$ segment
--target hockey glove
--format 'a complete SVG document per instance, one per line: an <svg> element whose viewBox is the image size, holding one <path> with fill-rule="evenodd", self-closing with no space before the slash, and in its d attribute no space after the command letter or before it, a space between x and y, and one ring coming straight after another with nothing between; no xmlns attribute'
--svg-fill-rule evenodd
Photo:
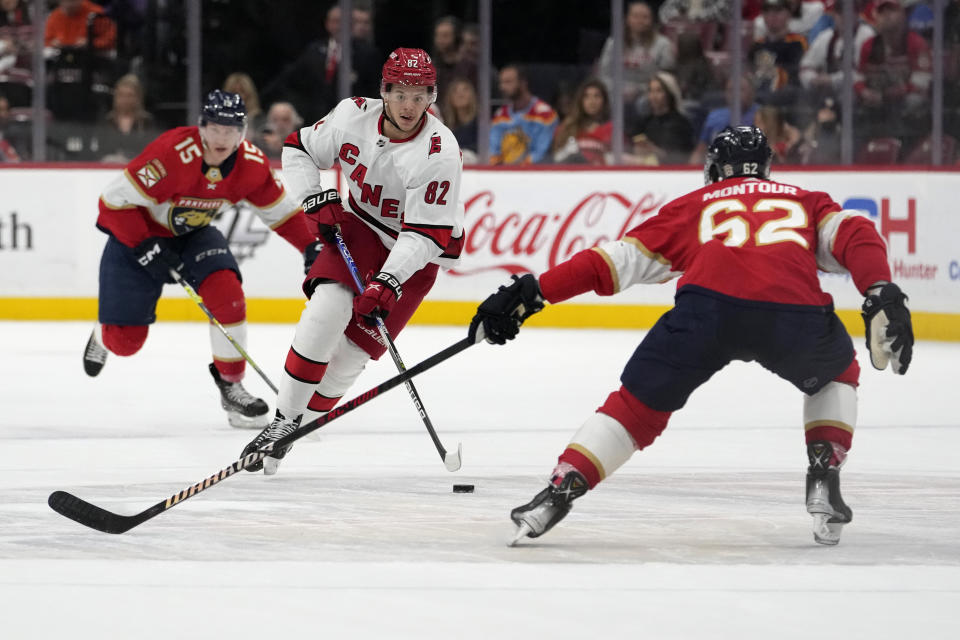
<svg viewBox="0 0 960 640"><path fill-rule="evenodd" d="M872 365L879 370L884 370L890 362L893 373L902 375L906 372L911 361L914 341L910 312L906 304L907 296L893 283L881 282L869 287L862 309L866 333L866 344L869 351Z"/></svg>
<svg viewBox="0 0 960 640"><path fill-rule="evenodd" d="M373 313L379 312L380 317L385 319L396 302L402 295L401 285L393 275L386 272L379 272L369 281L363 293L355 297L353 307L358 320L363 319L365 323L370 325L374 324Z"/></svg>
<svg viewBox="0 0 960 640"><path fill-rule="evenodd" d="M516 337L522 324L526 319L544 308L544 300L536 277L529 273L519 277L513 274L511 284L499 287L498 291L488 297L479 307L470 325L468 337L475 342L485 338L489 343L502 345Z"/></svg>
<svg viewBox="0 0 960 640"><path fill-rule="evenodd" d="M170 273L171 269L181 273L184 266L180 256L173 247L170 239L162 237L149 237L133 249L138 263L156 280L162 282L173 282Z"/></svg>
<svg viewBox="0 0 960 640"><path fill-rule="evenodd" d="M305 198L302 204L303 211L312 222L317 225L317 232L329 241L333 241L335 231L334 225L345 222L351 219L351 214L347 213L342 206L341 199L336 189L329 189L322 192L314 194Z"/></svg>
<svg viewBox="0 0 960 640"><path fill-rule="evenodd" d="M310 270L320 253L324 245L319 241L308 244L304 250L304 273L309 274Z"/></svg>

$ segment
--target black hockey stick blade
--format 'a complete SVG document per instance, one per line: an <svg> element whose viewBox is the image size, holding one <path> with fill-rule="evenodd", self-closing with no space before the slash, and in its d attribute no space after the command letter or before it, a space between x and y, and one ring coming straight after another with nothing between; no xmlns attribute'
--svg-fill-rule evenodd
<svg viewBox="0 0 960 640"><path fill-rule="evenodd" d="M145 522L268 456L275 449L283 448L345 414L453 356L476 343L472 338L464 338L407 370L374 387L301 427L296 431L247 455L214 474L192 485L139 513L127 516L111 512L64 491L55 491L48 497L48 505L56 512L84 526L107 533L121 534Z"/></svg>
<svg viewBox="0 0 960 640"><path fill-rule="evenodd" d="M122 533L139 524L150 516L126 516L115 514L83 500L67 492L58 490L51 493L48 499L48 504L53 510L62 515L88 527L107 533L117 534Z"/></svg>

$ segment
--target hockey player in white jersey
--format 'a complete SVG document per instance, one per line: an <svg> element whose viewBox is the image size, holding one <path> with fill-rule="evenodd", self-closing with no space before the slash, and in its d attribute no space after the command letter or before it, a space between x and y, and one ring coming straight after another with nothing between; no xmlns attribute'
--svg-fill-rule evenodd
<svg viewBox="0 0 960 640"><path fill-rule="evenodd" d="M372 314L380 314L391 336L399 334L435 281L439 266L455 266L462 248L464 211L459 197L463 162L456 138L428 109L437 96L436 71L428 54L420 49L400 48L391 53L384 65L379 99L356 97L343 100L321 120L288 136L282 156L283 177L290 191L302 201L305 213L317 226L317 233L327 239L302 286L308 299L286 358L274 421L244 448L243 456L298 429L306 411L322 413L334 407L371 358L379 358L386 350L372 320ZM358 296L351 274L332 239L337 224L365 283L365 290ZM335 186L321 184L319 170L331 168L338 161L349 190L344 204ZM247 470L274 474L288 449L277 451Z"/></svg>

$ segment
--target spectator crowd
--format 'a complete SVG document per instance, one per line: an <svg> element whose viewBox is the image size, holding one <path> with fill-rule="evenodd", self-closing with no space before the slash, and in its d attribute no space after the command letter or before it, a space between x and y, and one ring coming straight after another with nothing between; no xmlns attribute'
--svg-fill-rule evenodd
<svg viewBox="0 0 960 640"><path fill-rule="evenodd" d="M507 165L537 163L611 164L614 132L611 115L618 100L625 114L623 163L647 166L700 164L711 137L736 119L764 130L780 164L827 164L840 162L845 54L843 0L742 0L742 32L733 34L730 0L626 0L623 21L622 84L614 94L614 37L601 32L589 59L568 65L534 62L537 52L521 51L494 70L488 146L491 163ZM173 80L184 57L182 25L186 0L0 0L0 163L30 160L34 55L42 55L47 72L47 160L126 162L163 129L184 123L183 78ZM928 164L931 155L933 0L854 0L852 59L855 162ZM342 16L337 2L327 2L313 24L315 37L273 69L239 68L209 79L205 60L205 81L242 96L248 108L248 138L272 158L280 157L284 138L294 129L322 118L337 101L340 66L345 54L339 41ZM430 50L438 75L439 95L430 111L444 121L459 139L466 163L478 162L478 84L480 32L478 26L449 15L433 20ZM378 96L383 52L376 42L376 2L354 0L350 23L350 84L353 95ZM960 0L945 0L943 162L955 163L955 142L960 130ZM49 11L43 29L43 51L35 51L32 2L46 2ZM731 78L730 44L740 38L743 74ZM239 21L243 2L217 1ZM738 94L741 114L731 113ZM221 62L216 44L209 55ZM204 20L221 20L216 10Z"/></svg>

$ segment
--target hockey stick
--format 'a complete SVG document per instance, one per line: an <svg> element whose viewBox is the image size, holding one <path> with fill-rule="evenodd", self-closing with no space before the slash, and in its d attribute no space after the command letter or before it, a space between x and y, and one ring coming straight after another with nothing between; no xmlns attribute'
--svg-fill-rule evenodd
<svg viewBox="0 0 960 640"><path fill-rule="evenodd" d="M476 343L469 338L464 338L409 369L385 381L301 427L292 433L273 442L268 443L262 448L245 456L203 480L186 488L164 500L135 515L125 516L105 510L67 492L58 490L49 495L48 504L54 511L87 527L111 534L123 533L166 511L187 499L209 488L266 457L275 449L281 449L386 392L437 365Z"/></svg>
<svg viewBox="0 0 960 640"><path fill-rule="evenodd" d="M459 470L461 466L462 443L458 443L456 452L446 450L439 438L415 387L412 381L406 381L405 386L447 470L451 472ZM352 276L355 285L359 293L363 294L364 288L359 276L358 269L343 239L338 223L335 227L334 241ZM404 372L406 368L396 349L380 314L374 311L373 316L380 334L399 372Z"/></svg>
<svg viewBox="0 0 960 640"><path fill-rule="evenodd" d="M199 307L224 335L237 351L255 370L276 395L278 393L278 389L252 359L249 355L223 326L213 315L205 305L199 295L190 284L185 281L179 273L171 267L170 272L171 276L181 285L187 294Z"/></svg>

